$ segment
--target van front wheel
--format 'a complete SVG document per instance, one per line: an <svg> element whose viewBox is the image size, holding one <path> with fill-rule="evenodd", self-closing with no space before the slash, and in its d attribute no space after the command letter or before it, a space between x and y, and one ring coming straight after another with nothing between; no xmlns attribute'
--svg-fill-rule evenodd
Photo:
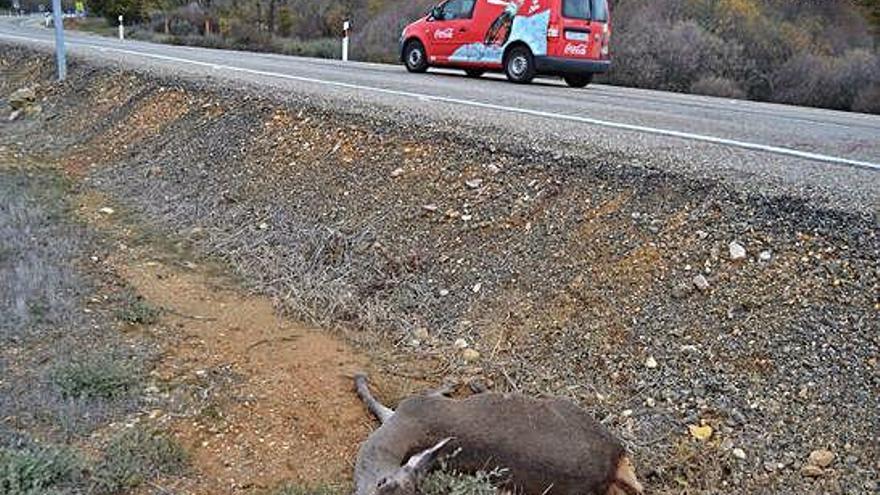
<svg viewBox="0 0 880 495"><path fill-rule="evenodd" d="M522 84L530 83L535 76L536 70L534 58L529 49L523 46L518 46L512 48L505 59L505 72L509 81Z"/></svg>
<svg viewBox="0 0 880 495"><path fill-rule="evenodd" d="M427 56L424 45L419 40L412 40L405 45L404 54L404 62L406 67L409 72L418 73L423 73L427 71L428 67L428 63Z"/></svg>
<svg viewBox="0 0 880 495"><path fill-rule="evenodd" d="M583 88L587 86L592 82L593 78L593 74L589 74L585 75L567 75L563 77L568 86L575 88Z"/></svg>

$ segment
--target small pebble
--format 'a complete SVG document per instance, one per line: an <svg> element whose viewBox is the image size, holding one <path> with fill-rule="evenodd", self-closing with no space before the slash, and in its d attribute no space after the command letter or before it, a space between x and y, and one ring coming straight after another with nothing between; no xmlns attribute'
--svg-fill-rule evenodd
<svg viewBox="0 0 880 495"><path fill-rule="evenodd" d="M463 359L468 362L472 362L478 360L480 357L480 353L473 349L468 348L463 350L462 355Z"/></svg>
<svg viewBox="0 0 880 495"><path fill-rule="evenodd" d="M644 364L645 366L646 367L650 369L654 369L658 367L658 363L654 357L653 356L649 356L646 360Z"/></svg>
<svg viewBox="0 0 880 495"><path fill-rule="evenodd" d="M729 249L730 259L733 261L737 261L742 260L746 258L747 254L745 247L741 245L738 241L732 241L729 245Z"/></svg>

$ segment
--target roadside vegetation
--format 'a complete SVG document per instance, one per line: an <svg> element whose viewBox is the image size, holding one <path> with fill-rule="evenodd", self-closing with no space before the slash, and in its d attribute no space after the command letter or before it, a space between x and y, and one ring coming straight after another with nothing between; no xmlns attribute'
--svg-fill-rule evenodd
<svg viewBox="0 0 880 495"><path fill-rule="evenodd" d="M612 0L614 19L613 51L615 66L601 81L617 85L874 113L880 113L880 56L877 49L880 3L874 0L833 0L822 2L788 2L776 0ZM87 4L92 13L106 17L113 26L120 12L131 22L130 37L164 43L269 52L329 58L339 58L342 21L353 20L352 56L358 60L396 62L400 29L426 11L435 0L262 0L253 2L165 0L93 0ZM106 22L79 21L84 29L107 34L114 34Z"/></svg>
<svg viewBox="0 0 880 495"><path fill-rule="evenodd" d="M102 289L117 284L93 265L103 254L104 246L94 233L73 219L66 201L70 186L49 169L9 167L0 154L0 315L0 446L0 493L7 495L27 495L91 493L96 495L122 493L158 476L179 472L186 467L186 455L167 434L131 423L122 429L110 425L125 423L141 408L153 349L145 339L123 336L116 327L122 323L150 324L145 315L153 314L137 305L99 295Z"/></svg>

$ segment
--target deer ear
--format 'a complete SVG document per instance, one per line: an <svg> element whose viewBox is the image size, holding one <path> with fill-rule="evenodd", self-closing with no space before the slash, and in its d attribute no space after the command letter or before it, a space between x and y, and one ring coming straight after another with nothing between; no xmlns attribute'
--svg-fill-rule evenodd
<svg viewBox="0 0 880 495"><path fill-rule="evenodd" d="M406 464L406 466L410 468L420 476L427 474L433 467L439 458L443 449L453 438L447 438L442 440L432 447L410 457Z"/></svg>

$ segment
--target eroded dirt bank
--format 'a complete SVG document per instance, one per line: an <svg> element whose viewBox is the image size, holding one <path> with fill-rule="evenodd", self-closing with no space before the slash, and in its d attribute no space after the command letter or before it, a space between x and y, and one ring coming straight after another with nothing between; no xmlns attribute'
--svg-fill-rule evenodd
<svg viewBox="0 0 880 495"><path fill-rule="evenodd" d="M52 67L45 56L5 47L0 58L0 98L19 88L36 86L40 111L9 124L4 104L0 144L59 164L70 176L132 209L141 220L225 263L254 291L271 296L278 308L299 319L336 329L348 342L366 351L384 373L435 382L453 378L478 381L497 389L566 395L579 401L627 441L652 492L872 493L877 487L878 333L880 274L877 216L822 210L791 200L743 196L712 183L700 183L639 168L622 156L590 161L573 154L554 156L506 146L502 136L397 121L379 110L370 118L293 95L270 97L251 89L234 90L211 83L165 79L78 64L65 86L50 83ZM816 468L807 457L821 448L835 453L832 464ZM228 345L245 345L227 333Z"/></svg>

